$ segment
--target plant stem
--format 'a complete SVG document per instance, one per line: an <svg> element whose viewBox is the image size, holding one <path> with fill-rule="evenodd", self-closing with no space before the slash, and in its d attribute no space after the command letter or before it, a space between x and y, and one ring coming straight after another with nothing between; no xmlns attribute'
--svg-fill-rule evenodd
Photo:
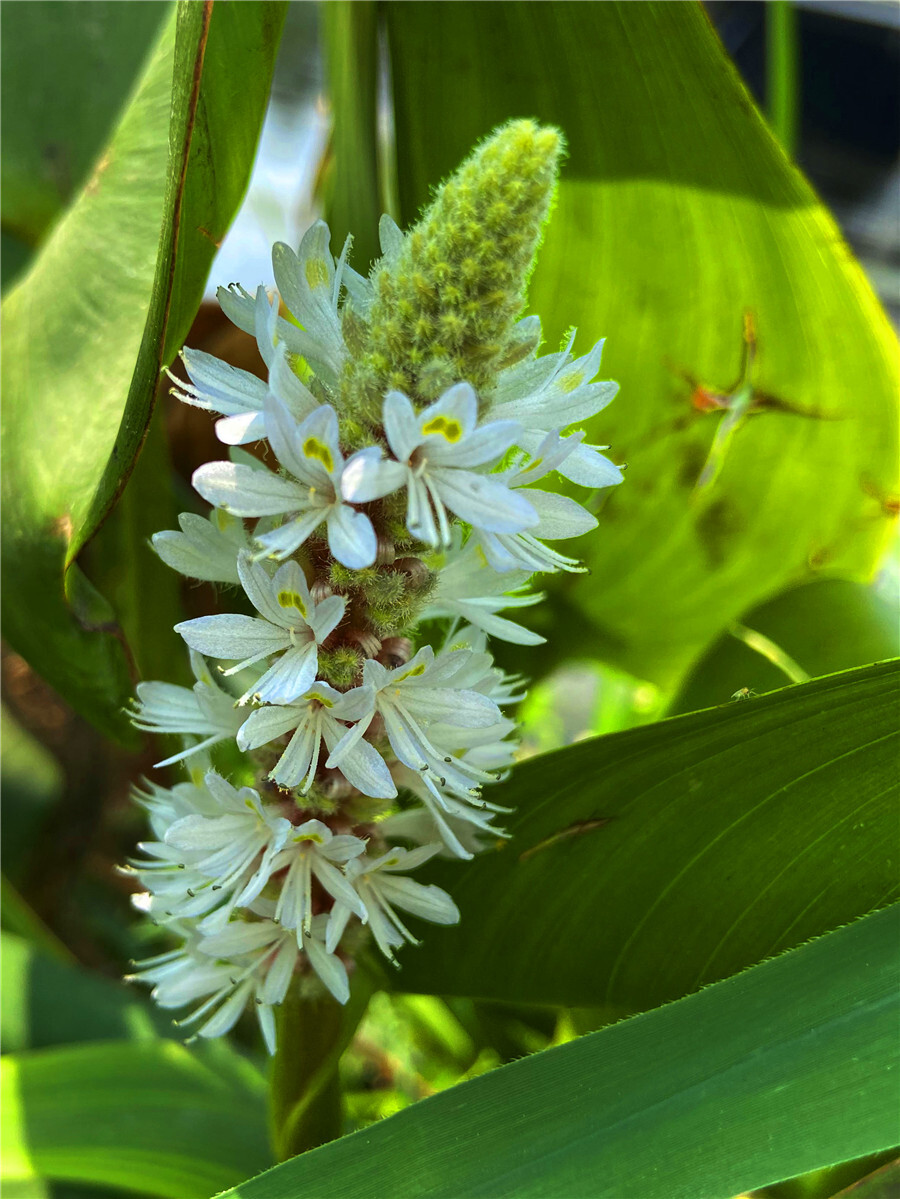
<svg viewBox="0 0 900 1199"><path fill-rule="evenodd" d="M282 1161L339 1137L342 1131L342 1099L339 1076L340 1058L364 1014L374 987L373 982L359 969L354 976L350 1000L343 1008L329 994L313 999L301 998L293 986L276 1014L278 1046L273 1062L270 1086L270 1123L272 1143L277 1160Z"/></svg>
<svg viewBox="0 0 900 1199"><path fill-rule="evenodd" d="M796 151L798 132L798 103L800 66L797 33L797 14L792 0L770 0L765 9L766 59L766 90L769 121L786 152L793 158Z"/></svg>

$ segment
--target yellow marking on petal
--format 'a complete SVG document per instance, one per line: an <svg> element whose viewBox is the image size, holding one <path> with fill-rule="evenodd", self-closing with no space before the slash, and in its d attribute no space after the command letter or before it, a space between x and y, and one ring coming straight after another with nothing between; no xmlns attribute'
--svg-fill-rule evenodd
<svg viewBox="0 0 900 1199"><path fill-rule="evenodd" d="M410 669L400 676L395 682L399 683L411 677L420 676L424 674L427 667L425 663L421 663Z"/></svg>
<svg viewBox="0 0 900 1199"><path fill-rule="evenodd" d="M334 707L334 703L328 698L318 694L315 697L319 704L325 707L330 709Z"/></svg>
<svg viewBox="0 0 900 1199"><path fill-rule="evenodd" d="M300 836L295 836L293 839L297 842L307 841L319 844L324 844L324 838L318 834L307 833Z"/></svg>
<svg viewBox="0 0 900 1199"><path fill-rule="evenodd" d="M322 258L308 258L304 265L306 278L310 288L314 290L320 287L329 285L329 275L327 263Z"/></svg>
<svg viewBox="0 0 900 1199"><path fill-rule="evenodd" d="M439 415L422 425L421 431L424 436L435 434L443 436L450 443L458 442L462 435L462 428L458 420Z"/></svg>
<svg viewBox="0 0 900 1199"><path fill-rule="evenodd" d="M324 443L313 437L308 437L304 443L303 448L303 452L306 458L320 461L325 467L330 474L334 469L334 461L330 449Z"/></svg>
<svg viewBox="0 0 900 1199"><path fill-rule="evenodd" d="M527 471L532 471L537 469L542 464L543 460L542 458L537 458L530 462L529 462L526 468Z"/></svg>
<svg viewBox="0 0 900 1199"><path fill-rule="evenodd" d="M296 591L290 590L280 590L277 595L277 599L280 606L284 608L295 608L304 619L307 615L307 609L303 599Z"/></svg>
<svg viewBox="0 0 900 1199"><path fill-rule="evenodd" d="M488 567L488 561L481 545L476 545L475 553L482 567Z"/></svg>
<svg viewBox="0 0 900 1199"><path fill-rule="evenodd" d="M583 383L584 379L583 372L573 372L563 376L559 380L560 389L564 392L568 393L574 391Z"/></svg>

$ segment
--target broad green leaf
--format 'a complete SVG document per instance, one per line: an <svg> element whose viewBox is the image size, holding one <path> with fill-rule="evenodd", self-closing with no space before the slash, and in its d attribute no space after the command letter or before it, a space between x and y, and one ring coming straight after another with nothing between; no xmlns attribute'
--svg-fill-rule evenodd
<svg viewBox="0 0 900 1199"><path fill-rule="evenodd" d="M0 944L4 983L0 996L0 1033L4 1052L43 1048L67 1043L128 1038L146 1040L171 1030L171 1022L166 1016L124 985L88 971L73 963L51 957L38 946L4 931Z"/></svg>
<svg viewBox="0 0 900 1199"><path fill-rule="evenodd" d="M114 613L73 560L108 511L129 472L145 432L159 372L182 342L198 305L209 264L245 190L265 106L284 8L280 2L236 5L184 4L167 24L133 98L85 189L54 229L28 274L4 301L4 557L10 563L4 595L5 635L32 665L102 729L122 737L128 733L121 707L131 685Z"/></svg>
<svg viewBox="0 0 900 1199"><path fill-rule="evenodd" d="M602 496L601 529L569 547L591 566L591 577L568 577L556 585L557 609L534 609L534 626L550 638L546 654L605 657L642 678L669 685L728 623L749 607L820 570L865 578L891 530L886 497L896 492L898 375L895 336L832 219L761 120L699 4L387 3L402 222L409 224L434 187L479 140L507 118L531 116L562 128L570 151L530 291L530 308L541 315L550 351L574 324L582 354L602 335L608 338L601 374L622 385L616 401L589 425L589 440L612 444L612 457L630 464L626 482ZM752 412L725 437L730 411L702 411L691 402L696 386L730 395L740 374L745 312L753 313L758 336ZM714 482L698 487L705 463L715 460Z"/></svg>
<svg viewBox="0 0 900 1199"><path fill-rule="evenodd" d="M47 926L5 875L0 875L0 912L2 916L2 957L7 957L7 935L12 943L21 947L21 954L26 957L39 952L58 963L74 963L74 956L52 930ZM7 975L8 985L0 993L0 1022L4 1021L10 1006L16 1009L18 1022L18 1012L22 1006L19 991L23 983L21 972L22 962L16 961L12 968L13 974ZM10 998L10 991L14 987L15 998Z"/></svg>
<svg viewBox="0 0 900 1199"><path fill-rule="evenodd" d="M379 55L376 5L369 0L333 0L322 7L327 63L329 101L336 115L330 143L323 189L327 217L335 247L342 246L347 235L353 235L353 258L357 270L367 274L369 264L381 255L377 233L379 217L384 208L379 161L380 134L377 118L377 76Z"/></svg>
<svg viewBox="0 0 900 1199"><path fill-rule="evenodd" d="M202 1199L265 1167L271 1161L266 1141L263 1079L249 1072L240 1082L172 1041L112 1042L11 1054L0 1061L4 1153L0 1169L4 1185L42 1178L111 1186L170 1199Z"/></svg>
<svg viewBox="0 0 900 1199"><path fill-rule="evenodd" d="M72 5L33 0L26 4L9 4L3 9L2 80L2 221L4 232L13 232L33 246L81 187L110 133L146 56L172 5L153 1L127 6L113 0L90 1Z"/></svg>
<svg viewBox="0 0 900 1199"><path fill-rule="evenodd" d="M228 1192L229 1199L441 1199L557 1199L723 1199L785 1177L892 1146L900 1130L896 1114L900 964L897 908L879 913L681 1001L499 1069L413 1106L377 1125L295 1159Z"/></svg>
<svg viewBox="0 0 900 1199"><path fill-rule="evenodd" d="M822 580L788 591L744 615L728 634L718 640L696 665L670 704L670 713L685 712L720 703L743 687L759 693L785 685L785 671L798 669L811 678L900 655L900 643L896 607L870 586L841 580Z"/></svg>
<svg viewBox="0 0 900 1199"><path fill-rule="evenodd" d="M834 675L774 693L583 742L525 761L492 791L491 800L515 809L504 821L513 837L467 863L438 862L422 873L449 890L462 911L458 927L428 931L421 947L404 953L395 985L403 990L572 1006L610 1005L622 1012L644 1010L698 989L876 908L898 894L896 830L899 662Z"/></svg>
<svg viewBox="0 0 900 1199"><path fill-rule="evenodd" d="M63 773L58 763L48 750L18 723L5 705L0 713L0 733L2 740L3 837L0 858L4 875L21 886L38 839L53 806L59 801L63 785Z"/></svg>

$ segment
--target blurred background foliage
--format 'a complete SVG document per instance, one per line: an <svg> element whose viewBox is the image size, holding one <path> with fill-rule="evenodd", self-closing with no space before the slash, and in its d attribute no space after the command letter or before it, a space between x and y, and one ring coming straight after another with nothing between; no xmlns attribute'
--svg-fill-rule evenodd
<svg viewBox="0 0 900 1199"><path fill-rule="evenodd" d="M218 282L272 283L269 247L326 214L338 243L352 230L357 270L374 256L378 213L411 223L434 185L500 120L527 114L563 127L570 151L530 297L552 351L571 324L582 348L608 336L603 370L622 390L590 432L630 466L624 486L593 498L602 526L583 546L592 574L550 581L548 602L530 612L547 645L525 657L502 645L503 664L536 680L522 709L525 764L508 785L518 838L450 884L466 913L462 930L434 933L397 978L371 977L377 992L340 1063L345 1131L362 1128L442 1090L675 997L848 921L891 899L893 675L858 673L755 703L756 695L897 656L897 364L894 332L900 317L900 234L895 209L900 160L900 22L895 5L823 3L600 4L268 3L22 3L1 3L4 597L3 704L3 1042L11 1155L3 1195L70 1199L119 1191L201 1198L266 1167L262 1060L251 1018L228 1045L181 1050L170 1022L117 981L128 963L165 945L129 908L129 883L115 871L144 831L128 789L159 755L131 735L123 710L137 677L178 678L185 667L170 625L216 604L212 587L180 584L149 552L148 535L198 506L189 476L220 449L205 414L174 404L156 379L184 341L263 374L255 346L211 302ZM771 1198L831 1196L864 1174L876 1199L885 1155L834 1165L867 1149L864 1139L813 1174L766 1189ZM518 909L537 973L525 1006L498 982L531 977L521 957L491 959L516 924L498 901L507 894L553 898ZM625 989L597 987L577 965L581 945L600 928L593 968L627 947ZM733 837L733 866L687 871L719 828ZM555 994L539 995L540 943L558 943ZM687 872L680 900L654 924L663 879ZM175 1109L184 1133L161 1159L157 1144ZM684 797L671 757L681 754L700 779ZM563 944L570 890L588 895ZM461 972L452 967L482 922L478 952ZM768 804L756 829L742 821L761 794ZM540 756L603 733L562 760ZM494 869L498 906L480 919ZM566 770L576 772L569 796L552 791ZM671 726L663 716L715 709ZM685 949L675 916L694 938Z"/></svg>

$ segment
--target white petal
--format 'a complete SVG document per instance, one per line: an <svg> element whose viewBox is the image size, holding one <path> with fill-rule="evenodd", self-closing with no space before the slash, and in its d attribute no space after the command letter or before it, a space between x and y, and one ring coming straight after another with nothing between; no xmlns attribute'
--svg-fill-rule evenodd
<svg viewBox="0 0 900 1199"><path fill-rule="evenodd" d="M351 569L362 569L372 565L375 561L377 549L377 540L374 529L368 516L355 510L347 504L336 504L328 510L327 523L329 548L336 559L345 566Z"/></svg>
<svg viewBox="0 0 900 1199"><path fill-rule="evenodd" d="M522 428L517 421L507 420L488 423L477 429L458 446L449 445L438 447L437 452L429 452L429 460L436 465L452 465L456 467L474 467L498 461L516 441Z"/></svg>
<svg viewBox="0 0 900 1199"><path fill-rule="evenodd" d="M192 649L215 658L232 659L248 659L254 656L258 657L283 649L291 643L285 630L276 628L267 621L238 614L224 614L196 618L176 625L175 629Z"/></svg>
<svg viewBox="0 0 900 1199"><path fill-rule="evenodd" d="M292 553L320 526L327 516L328 508L315 507L301 512L295 519L289 521L268 533L255 535L254 540L264 547L270 557L283 558Z"/></svg>
<svg viewBox="0 0 900 1199"><path fill-rule="evenodd" d="M243 724L237 733L237 745L243 751L256 748L295 728L306 718L307 709L298 705L293 707L270 706L253 712Z"/></svg>
<svg viewBox="0 0 900 1199"><path fill-rule="evenodd" d="M331 634L343 618L346 607L346 597L336 595L327 597L315 606L309 618L310 625L315 635L315 639L320 645Z"/></svg>
<svg viewBox="0 0 900 1199"><path fill-rule="evenodd" d="M192 513L184 513L179 516L180 532L170 530L159 532L152 537L153 549L166 564L191 578L234 583L238 581L236 562L236 542L227 536L209 520Z"/></svg>
<svg viewBox="0 0 900 1199"><path fill-rule="evenodd" d="M233 284L228 288L221 287L217 288L217 298L220 306L230 321L243 331L255 337L256 328L255 321L255 300L241 285Z"/></svg>
<svg viewBox="0 0 900 1199"><path fill-rule="evenodd" d="M526 495L541 519L531 535L552 540L582 535L597 527L597 521L594 516L574 500L564 496L535 489L530 488L522 490L520 494Z"/></svg>
<svg viewBox="0 0 900 1199"><path fill-rule="evenodd" d="M624 476L621 468L617 466L597 451L596 447L580 444L558 469L560 474L578 484L594 488L604 488L622 482Z"/></svg>
<svg viewBox="0 0 900 1199"><path fill-rule="evenodd" d="M406 484L408 470L404 465L384 457L381 448L372 446L359 451L348 459L342 473L340 487L344 498L355 503L366 503L397 491Z"/></svg>
<svg viewBox="0 0 900 1199"><path fill-rule="evenodd" d="M441 498L448 508L474 527L500 533L520 532L537 524L539 519L530 504L520 495L508 488L500 479L461 470L439 469L432 473Z"/></svg>
<svg viewBox="0 0 900 1199"><path fill-rule="evenodd" d="M423 438L411 401L401 392L393 390L387 393L383 407L383 424L390 448L399 462L406 463Z"/></svg>
<svg viewBox="0 0 900 1199"><path fill-rule="evenodd" d="M192 484L199 494L210 503L236 515L249 517L280 514L296 510L303 505L307 492L295 483L266 471L257 470L230 462L212 462L200 467L193 475Z"/></svg>
<svg viewBox="0 0 900 1199"><path fill-rule="evenodd" d="M422 885L410 879L387 874L378 878L378 888L385 896L389 902L433 923L448 925L458 923L460 918L459 910L449 895L435 885Z"/></svg>
<svg viewBox="0 0 900 1199"><path fill-rule="evenodd" d="M278 705L288 704L304 695L315 679L317 667L317 649L314 641L305 645L291 647L249 688L248 699L251 694L260 703Z"/></svg>
<svg viewBox="0 0 900 1199"><path fill-rule="evenodd" d="M359 740L343 753L337 767L349 782L364 794L376 798L394 798L397 794L397 790L387 766L375 747L365 740ZM335 722L325 727L325 739L329 750L334 751L340 740L344 729Z"/></svg>
<svg viewBox="0 0 900 1199"><path fill-rule="evenodd" d="M327 952L323 945L312 935L304 935L303 945L313 969L326 987L340 1004L345 1004L349 998L349 984L345 967L340 959Z"/></svg>
<svg viewBox="0 0 900 1199"><path fill-rule="evenodd" d="M243 413L222 418L215 423L215 431L219 440L225 444L238 446L251 443L260 440L265 437L265 422L262 410L255 412Z"/></svg>

